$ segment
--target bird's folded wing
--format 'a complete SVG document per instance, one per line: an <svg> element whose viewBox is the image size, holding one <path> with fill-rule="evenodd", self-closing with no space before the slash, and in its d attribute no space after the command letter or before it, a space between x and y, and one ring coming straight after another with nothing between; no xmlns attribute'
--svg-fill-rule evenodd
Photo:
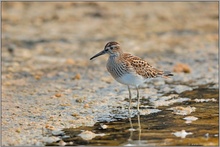
<svg viewBox="0 0 220 147"><path fill-rule="evenodd" d="M161 71L157 69L152 67L149 63L138 57L127 53L122 54L124 55L123 58L127 61L127 65L128 63L131 69L132 67L136 72L138 74L146 78L152 78L157 77L163 75L163 71Z"/></svg>

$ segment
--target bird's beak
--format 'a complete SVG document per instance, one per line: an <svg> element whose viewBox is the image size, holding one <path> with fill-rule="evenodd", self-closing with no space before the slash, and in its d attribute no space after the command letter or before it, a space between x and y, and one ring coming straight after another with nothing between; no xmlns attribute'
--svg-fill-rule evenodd
<svg viewBox="0 0 220 147"><path fill-rule="evenodd" d="M89 59L91 60L106 53L106 51L104 50L98 53Z"/></svg>

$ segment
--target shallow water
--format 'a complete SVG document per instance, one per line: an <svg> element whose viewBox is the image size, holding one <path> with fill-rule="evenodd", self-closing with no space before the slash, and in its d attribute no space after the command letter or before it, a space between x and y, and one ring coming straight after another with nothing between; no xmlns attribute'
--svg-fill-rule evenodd
<svg viewBox="0 0 220 147"><path fill-rule="evenodd" d="M181 103L175 103L168 108L173 107L179 106L184 107L190 106L196 108L195 111L188 115L182 115L174 114L173 111L167 109L168 107L159 107L161 111L157 113L152 113L148 115L137 115L131 119L132 123L127 119L118 119L117 121L107 122L98 122L92 127L68 128L63 130L65 134L60 135L61 140L65 142L65 145L78 145L101 146L117 146L121 145L126 146L138 146L136 145L142 146L163 145L175 146L182 145L180 146L197 145L202 145L217 146L219 143L219 135L218 122L219 108L218 103L219 99L219 93L218 89L210 89L202 86L197 89L191 91L187 91L180 94L181 97L187 97L191 99ZM198 119L191 122L192 123L187 123L183 118L188 116L193 116ZM60 141L59 141L46 145L59 145ZM197 102L196 99L199 100L203 99L203 102ZM80 137L79 133L80 134L85 137ZM85 132L86 130L87 134L82 134ZM131 129L131 124L134 129ZM93 136L98 133L98 136ZM211 100L206 102L205 100ZM181 136L175 136L179 134Z"/></svg>

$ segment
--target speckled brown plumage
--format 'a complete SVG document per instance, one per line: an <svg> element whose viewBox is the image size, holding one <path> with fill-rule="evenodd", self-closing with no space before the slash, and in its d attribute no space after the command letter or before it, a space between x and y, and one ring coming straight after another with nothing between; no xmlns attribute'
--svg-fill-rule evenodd
<svg viewBox="0 0 220 147"><path fill-rule="evenodd" d="M163 75L164 72L152 67L149 63L140 58L136 56L134 56L128 53L123 53L121 57L123 62L126 62L128 67L129 65L131 69L132 68L133 68L137 74L142 76L146 78L153 78Z"/></svg>

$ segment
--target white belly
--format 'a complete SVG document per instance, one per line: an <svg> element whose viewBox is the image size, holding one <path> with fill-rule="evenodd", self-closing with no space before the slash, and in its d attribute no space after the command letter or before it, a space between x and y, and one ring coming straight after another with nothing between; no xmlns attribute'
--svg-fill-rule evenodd
<svg viewBox="0 0 220 147"><path fill-rule="evenodd" d="M145 79L141 76L134 74L126 74L120 77L121 78L116 78L117 81L122 84L136 86L136 87L144 83L146 79Z"/></svg>

